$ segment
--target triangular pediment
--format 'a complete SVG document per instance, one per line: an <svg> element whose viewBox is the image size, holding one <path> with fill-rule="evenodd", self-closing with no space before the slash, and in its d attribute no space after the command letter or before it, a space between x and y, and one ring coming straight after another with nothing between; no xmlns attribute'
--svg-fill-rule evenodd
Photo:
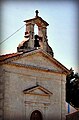
<svg viewBox="0 0 79 120"><path fill-rule="evenodd" d="M50 91L43 87L39 85L35 85L37 86L34 86L24 90L23 93L26 94L41 95L42 95L45 96L43 95L47 96L52 94Z"/></svg>
<svg viewBox="0 0 79 120"><path fill-rule="evenodd" d="M10 64L10 63L15 65L15 64L20 66L24 66L31 67L37 69L48 70L48 71L63 72L68 73L69 71L69 70L54 58L49 55L51 54L49 54L44 51L40 49L39 49L37 50L36 50L20 54L19 54L16 56L7 60L6 62Z"/></svg>
<svg viewBox="0 0 79 120"><path fill-rule="evenodd" d="M38 25L36 26L41 26L41 24L45 25L46 26L50 25L44 20L40 17L39 16L28 20L23 21L27 23L33 23Z"/></svg>

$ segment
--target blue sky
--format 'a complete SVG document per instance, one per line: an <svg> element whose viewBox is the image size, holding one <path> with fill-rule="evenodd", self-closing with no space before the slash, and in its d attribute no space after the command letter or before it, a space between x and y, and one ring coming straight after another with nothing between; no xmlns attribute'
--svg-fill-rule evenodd
<svg viewBox="0 0 79 120"><path fill-rule="evenodd" d="M63 0L64 1L59 1L61 2L50 0L52 1L47 2L47 0L42 1L34 0L28 1L22 0L24 1L16 0L16 1L7 0L1 3L1 41L2 41L12 34L18 29L26 23L22 22L27 19L29 19L35 17L35 10L38 9L39 11L39 16L49 23L49 25L47 29L48 40L49 44L52 48L54 52L54 57L69 69L72 67L77 73L79 71L78 58L77 59L78 55L78 40L77 35L78 37L77 18L77 6L76 2ZM1 54L13 53L17 51L17 47L19 43L23 40L25 29L25 27L23 27L23 28L10 38L6 41L1 44L0 47L1 48L0 53Z"/></svg>

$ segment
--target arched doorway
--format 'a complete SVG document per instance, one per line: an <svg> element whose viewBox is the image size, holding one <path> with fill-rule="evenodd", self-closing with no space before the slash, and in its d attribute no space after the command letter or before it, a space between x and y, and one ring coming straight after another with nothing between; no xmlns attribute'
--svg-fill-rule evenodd
<svg viewBox="0 0 79 120"><path fill-rule="evenodd" d="M30 120L43 120L42 117L42 115L40 111L36 110L34 111L33 111L31 115Z"/></svg>

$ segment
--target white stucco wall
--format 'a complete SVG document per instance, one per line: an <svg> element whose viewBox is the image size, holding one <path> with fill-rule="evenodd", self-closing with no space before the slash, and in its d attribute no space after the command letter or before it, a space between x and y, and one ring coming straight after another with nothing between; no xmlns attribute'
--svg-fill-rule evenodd
<svg viewBox="0 0 79 120"><path fill-rule="evenodd" d="M4 65L3 67L5 70L5 92L4 109L4 116L5 120L30 120L31 113L35 110L37 109L38 110L42 113L43 119L44 120L61 120L61 116L62 118L62 120L65 120L65 85L65 76L64 74L62 75L58 73L46 71L30 69L30 68L19 67L10 65ZM28 97L22 92L27 88L29 88L36 85L36 81L40 85L47 89L53 93L51 96L46 98L45 96L41 97L37 96L36 98L32 96ZM24 101L27 101L28 99L32 99L31 101L38 102L39 100L39 104L37 103L28 103ZM43 104L47 101L50 104Z"/></svg>

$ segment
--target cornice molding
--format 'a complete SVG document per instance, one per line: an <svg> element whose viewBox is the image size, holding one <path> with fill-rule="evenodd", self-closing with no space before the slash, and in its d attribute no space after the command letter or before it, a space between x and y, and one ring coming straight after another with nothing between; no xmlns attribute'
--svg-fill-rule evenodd
<svg viewBox="0 0 79 120"><path fill-rule="evenodd" d="M25 68L33 70L38 70L47 72L51 72L61 74L66 74L66 72L64 70L63 72L52 69L47 68L33 65L27 65L29 64L24 65L26 64L16 63L11 62L9 63L5 63L8 65L12 65L13 66Z"/></svg>
<svg viewBox="0 0 79 120"><path fill-rule="evenodd" d="M4 61L0 63L1 64L15 64L13 63L12 62L21 58L27 57L38 53L42 54L42 56L46 57L48 59L56 65L66 74L70 73L69 72L69 70L67 68L54 58L52 57L50 57L52 56L43 50L41 49L37 49L32 51L22 53L17 55L18 56L15 56ZM38 66L33 66L31 65L27 66L26 64L27 67L31 67L37 69L39 69ZM41 68L40 66L40 69L43 69L47 71L53 71L52 69ZM19 66L23 66L23 64L19 64ZM18 66L18 64L15 65ZM57 71L55 71L55 72L59 72ZM24 66L25 66L26 65L24 65Z"/></svg>

